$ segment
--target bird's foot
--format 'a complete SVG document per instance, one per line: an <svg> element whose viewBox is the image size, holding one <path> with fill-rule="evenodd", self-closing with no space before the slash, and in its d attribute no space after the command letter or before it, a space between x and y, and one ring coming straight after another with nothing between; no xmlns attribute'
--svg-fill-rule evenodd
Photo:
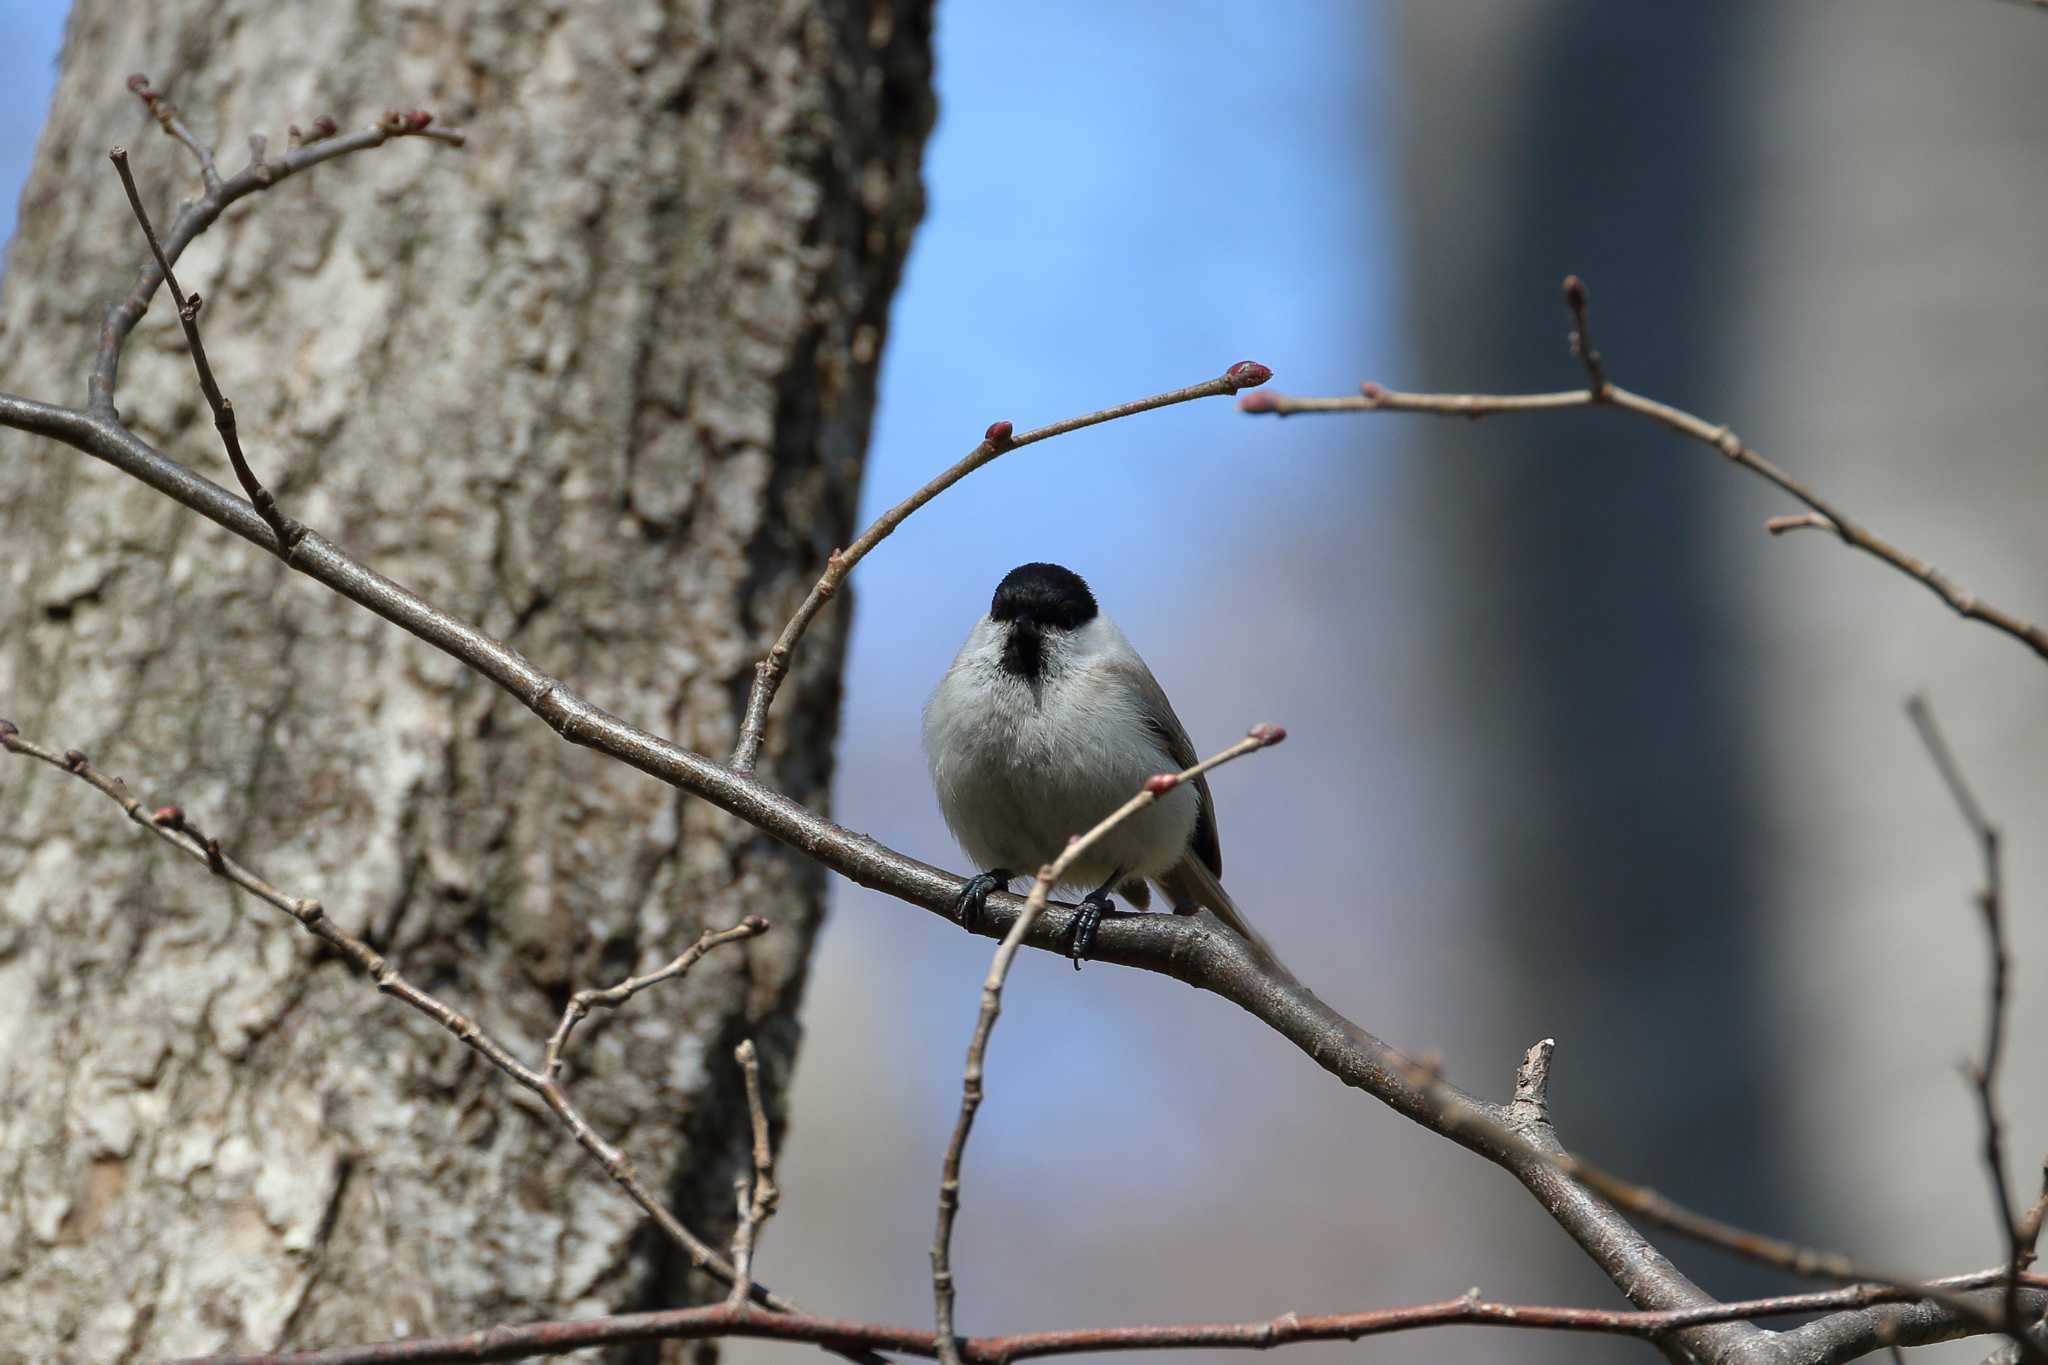
<svg viewBox="0 0 2048 1365"><path fill-rule="evenodd" d="M1112 907L1109 891L1105 888L1091 893L1080 902L1072 919L1069 934L1068 955L1076 971L1080 970L1082 959L1087 956L1104 915Z"/></svg>
<svg viewBox="0 0 2048 1365"><path fill-rule="evenodd" d="M967 879L954 904L955 917L965 930L978 934L987 896L994 890L1007 888L1013 876L1007 869L996 868Z"/></svg>

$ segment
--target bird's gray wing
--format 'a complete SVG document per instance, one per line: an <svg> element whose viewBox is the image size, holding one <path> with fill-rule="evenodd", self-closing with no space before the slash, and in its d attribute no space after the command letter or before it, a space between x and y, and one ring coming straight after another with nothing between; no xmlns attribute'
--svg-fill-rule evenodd
<svg viewBox="0 0 2048 1365"><path fill-rule="evenodd" d="M1159 740L1180 771L1192 766L1199 760L1193 744L1160 685L1145 664L1135 658L1126 667L1137 695L1146 724ZM1213 876L1221 878L1220 840L1214 804L1207 779L1203 776L1194 780L1198 806L1196 825L1190 843L1191 849Z"/></svg>

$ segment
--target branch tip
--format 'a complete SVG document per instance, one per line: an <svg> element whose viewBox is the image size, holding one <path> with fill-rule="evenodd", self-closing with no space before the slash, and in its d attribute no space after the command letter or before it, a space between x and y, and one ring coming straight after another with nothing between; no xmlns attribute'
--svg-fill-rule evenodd
<svg viewBox="0 0 2048 1365"><path fill-rule="evenodd" d="M1268 723L1260 723L1252 727L1248 732L1248 738L1258 741L1261 747L1272 747L1284 742L1288 734L1284 727Z"/></svg>
<svg viewBox="0 0 2048 1365"><path fill-rule="evenodd" d="M1550 1066L1556 1045L1554 1038L1544 1038L1527 1049L1515 1075L1511 1110L1517 1110L1528 1117L1539 1120L1547 1119L1547 1090Z"/></svg>
<svg viewBox="0 0 2048 1365"><path fill-rule="evenodd" d="M1238 399L1238 408L1240 412L1258 414L1271 413L1277 410L1276 394L1264 391L1255 391L1241 395Z"/></svg>
<svg viewBox="0 0 2048 1365"><path fill-rule="evenodd" d="M1223 377L1237 388L1255 388L1268 382L1272 377L1273 371L1267 366L1256 361L1246 360L1237 363L1229 368Z"/></svg>
<svg viewBox="0 0 2048 1365"><path fill-rule="evenodd" d="M12 739L20 733L18 728L13 722L0 717L0 742Z"/></svg>

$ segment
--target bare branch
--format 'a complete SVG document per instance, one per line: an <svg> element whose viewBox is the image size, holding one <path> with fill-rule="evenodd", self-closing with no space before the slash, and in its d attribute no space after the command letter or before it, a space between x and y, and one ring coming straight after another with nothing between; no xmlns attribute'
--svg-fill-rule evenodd
<svg viewBox="0 0 2048 1365"><path fill-rule="evenodd" d="M1777 1334L1773 1339L1779 1359L1807 1365L1836 1365L1891 1346L1913 1347L1948 1341L1999 1329L2002 1292L1985 1289L1962 1297L1960 1312L1954 1298L1895 1301L1889 1304L1843 1311ZM2043 1297L2030 1291L2025 1297L2025 1312L2040 1312ZM2026 1345L2017 1347L2017 1358L2029 1358L2027 1351L2039 1352L2042 1344L2030 1335ZM1986 1283L1996 1285L2005 1273L2001 1267ZM2041 1277L2028 1277L2029 1285Z"/></svg>
<svg viewBox="0 0 2048 1365"><path fill-rule="evenodd" d="M1556 1048L1555 1039L1546 1038L1529 1047L1516 1073L1512 1097L1507 1116L1511 1125L1524 1128L1548 1121L1548 1084L1550 1063Z"/></svg>
<svg viewBox="0 0 2048 1365"><path fill-rule="evenodd" d="M303 528L280 511L272 494L259 481L242 452L232 405L222 394L209 363L197 323L201 300L199 295L186 296L179 287L130 172L126 149L116 146L109 154L179 315L203 395L213 413L215 424L233 469L251 503L270 526L284 555L303 534ZM208 148L201 157L210 190L217 190L220 183Z"/></svg>
<svg viewBox="0 0 2048 1365"><path fill-rule="evenodd" d="M1052 890L1075 860L1126 820L1178 786L1236 758L1284 741L1284 729L1261 723L1236 744L1178 774L1158 774L1147 780L1143 789L1084 834L1074 835L1059 856L1039 870L1021 913L1014 920L993 957L983 984L980 1009L967 1054L960 1109L942 1166L936 1227L931 1253L937 1340L941 1359L948 1365L960 1365L954 1327L954 1284L950 1263L950 1242L959 1200L964 1152L983 1093L986 1051L1000 1011L1002 991L1015 954L1047 905Z"/></svg>
<svg viewBox="0 0 2048 1365"><path fill-rule="evenodd" d="M744 1175L737 1179L738 1211L732 1258L735 1272L727 1307L743 1307L750 1296L752 1258L761 1227L775 1212L780 1196L773 1177L773 1157L757 1052L751 1038L738 1043L734 1054L743 1074L751 1126L753 1171L751 1181Z"/></svg>
<svg viewBox="0 0 2048 1365"><path fill-rule="evenodd" d="M1806 526L1830 530L1846 545L1871 555L1927 588L1960 616L1981 622L2024 643L2043 659L2048 659L2048 630L1984 601L1931 564L1907 552L1848 517L1829 500L1767 460L1726 427L1607 382L1599 355L1585 340L1586 292L1576 276L1566 279L1567 303L1574 317L1573 350L1585 364L1594 389L1515 395L1401 393L1367 382L1358 397L1301 398L1261 391L1239 399L1241 412L1277 415L1338 412L1405 412L1476 418L1502 413L1608 406L1645 418L1710 447L1732 462L1763 478L1809 508L1821 521L1775 519L1768 527L1775 533Z"/></svg>
<svg viewBox="0 0 2048 1365"><path fill-rule="evenodd" d="M84 754L74 749L59 753L23 737L14 723L0 719L0 748L39 760L75 776L116 802L131 819L215 874L286 913L370 977L380 992L398 999L434 1021L524 1089L539 1096L612 1179L686 1254L692 1265L728 1283L736 1277L732 1264L691 1231L649 1191L624 1153L594 1131L554 1076L527 1067L469 1018L408 981L389 960L333 923L318 901L288 895L221 851L218 840L206 836L191 823L180 806L168 805L148 811L123 782L92 766ZM754 936L768 926L754 916L718 937L724 943ZM792 1309L794 1304L761 1290L761 1300L778 1309Z"/></svg>
<svg viewBox="0 0 2048 1365"><path fill-rule="evenodd" d="M720 946L756 936L769 930L769 921L759 916L748 916L739 924L724 930L706 929L692 945L662 968L642 976L633 977L609 988L579 990L572 996L554 1033L546 1045L541 1075L552 1081L559 1073L562 1054L571 1031L594 1007L617 1008L645 989L682 975L707 953Z"/></svg>
<svg viewBox="0 0 2048 1365"><path fill-rule="evenodd" d="M1063 420L1014 436L1010 421L991 423L982 442L960 460L878 518L850 546L833 552L823 573L758 666L730 766L740 774L752 774L765 731L766 718L796 646L818 611L835 593L851 569L914 512L966 476L1008 452L1078 430L1149 411L1207 397L1231 394L1266 383L1272 371L1260 363L1242 360L1216 379Z"/></svg>
<svg viewBox="0 0 2048 1365"><path fill-rule="evenodd" d="M1525 1142L1558 1174L1643 1221L1688 1238L1794 1274L1851 1283L1880 1283L1899 1290L1903 1299L1924 1300L1956 1320L1980 1331L2001 1331L2010 1320L1933 1283L1864 1266L1839 1253L1807 1247L1736 1226L1689 1209L1644 1186L1630 1183L1570 1153L1558 1140L1542 1108L1554 1046L1547 1040L1529 1049L1517 1073L1516 1102L1502 1112L1471 1108L1469 1099L1459 1099L1433 1070L1415 1063L1412 1074L1417 1084L1444 1091L1450 1132L1468 1128L1506 1140ZM1701 1294L1654 1249L1644 1249L1662 1275L1684 1290ZM1524 1181L1560 1222L1565 1222L1549 1195L1526 1177ZM2030 1361L2048 1361L2048 1353L2022 1339L2021 1352ZM1710 1354L1718 1355L1731 1344L1724 1338Z"/></svg>
<svg viewBox="0 0 2048 1365"><path fill-rule="evenodd" d="M962 1340L957 1344L963 1360L980 1365L1090 1352L1209 1348L1262 1350L1298 1342L1347 1340L1458 1324L1528 1330L1582 1332L1660 1340L1687 1328L1746 1319L1900 1303L1900 1291L1890 1286L1860 1285L1830 1291L1780 1296L1660 1312L1591 1309L1492 1302L1471 1294L1434 1303L1340 1314L1312 1315L1288 1313L1265 1321L1138 1326L1039 1332ZM461 1362L506 1361L644 1341L750 1337L895 1351L928 1358L940 1354L935 1333L912 1328L791 1314L768 1314L750 1306L722 1305L591 1319L496 1327L459 1337L397 1341L290 1354L222 1355L187 1359L170 1365L451 1365ZM1938 1281L1945 1291L1966 1292L1997 1283L2004 1271L1995 1269ZM2029 1277L2029 1293L2048 1303L2048 1277Z"/></svg>
<svg viewBox="0 0 2048 1365"><path fill-rule="evenodd" d="M209 187L198 199L184 203L161 238L161 259L174 265L186 247L233 203L329 159L379 146L396 138L421 137L461 147L466 139L460 131L432 126L432 113L388 111L379 123L311 145L293 147L282 157L267 160L258 149L250 164L231 178ZM125 300L108 307L88 385L88 413L117 420L113 401L121 352L163 278L163 270L154 259L143 266L138 281Z"/></svg>
<svg viewBox="0 0 2048 1365"><path fill-rule="evenodd" d="M1336 1077L1513 1173L1638 1307L1658 1310L1697 1307L1712 1301L1643 1240L1611 1205L1561 1172L1556 1162L1494 1121L1495 1108L1441 1080L1417 1085L1413 1060L1331 1008L1298 980L1282 979L1233 936L1210 929L1197 916L1120 916L1103 923L1090 959L1162 973L1228 999L1262 1020ZM723 764L627 723L591 703L512 649L360 563L310 529L289 561L294 568L442 650L507 691L570 742L592 748L710 802L854 881L925 909L951 924L962 880L838 825ZM271 548L272 532L246 502L164 456L113 419L30 405L39 429L112 464L259 546ZM1006 937L1024 902L999 890L990 895L976 932ZM1027 926L1023 943L1059 951L1071 924L1057 911ZM0 419L10 412L8 400L0 396Z"/></svg>
<svg viewBox="0 0 2048 1365"><path fill-rule="evenodd" d="M128 77L127 86L143 103L165 132L190 150L199 163L204 189L209 193L217 191L221 185L213 147L200 141L184 122L178 109L160 92L152 90L147 74L138 73Z"/></svg>
<svg viewBox="0 0 2048 1365"><path fill-rule="evenodd" d="M1599 1202L1566 1165L1575 1161L1559 1139L1548 1115L1548 1086L1556 1045L1550 1038L1529 1047L1516 1071L1512 1102L1495 1116L1506 1133L1534 1154L1535 1161L1511 1167L1546 1211L1550 1213L1639 1305L1649 1298L1666 1310L1710 1308L1716 1302L1619 1216L1600 1217ZM1676 1362L1688 1360L1687 1347L1704 1359L1720 1359L1762 1337L1762 1331L1744 1321L1719 1321L1689 1328L1659 1345ZM1447 1085L1432 1068L1424 1082L1436 1089Z"/></svg>
<svg viewBox="0 0 2048 1365"><path fill-rule="evenodd" d="M779 1191L773 1176L773 1154L757 1049L750 1038L736 1046L735 1057L742 1069L750 1118L755 1189L754 1198L763 1208L761 1218L771 1214L779 1202Z"/></svg>
<svg viewBox="0 0 2048 1365"><path fill-rule="evenodd" d="M1775 536L1802 529L1810 529L1833 532L1836 528L1829 519L1817 513L1809 512L1776 516L1766 519L1765 528L1768 533Z"/></svg>
<svg viewBox="0 0 2048 1365"><path fill-rule="evenodd" d="M1565 301L1573 323L1570 341L1572 352L1580 360L1589 378L1589 397L1596 402L1607 401L1611 387L1606 379L1601 356L1591 343L1588 312L1588 292L1582 280L1577 275L1567 275L1563 287Z"/></svg>
<svg viewBox="0 0 2048 1365"><path fill-rule="evenodd" d="M2010 956L2004 927L2001 832L1983 811L1937 721L1926 695L1916 694L1907 700L1906 711L1982 855L1984 883L1974 898L1984 925L1989 954L1988 1001L1983 1056L1965 1069L1978 1100L1982 1130L1982 1151L1997 1221L2008 1248L2009 1267L2004 1322L2025 1354L2027 1325L2019 1316L2018 1276L2031 1261L2040 1220L2030 1211L2034 1225L2031 1236L2015 1211L2006 1171L2004 1125L1996 1093L1999 1068L2003 1057L2009 1007Z"/></svg>

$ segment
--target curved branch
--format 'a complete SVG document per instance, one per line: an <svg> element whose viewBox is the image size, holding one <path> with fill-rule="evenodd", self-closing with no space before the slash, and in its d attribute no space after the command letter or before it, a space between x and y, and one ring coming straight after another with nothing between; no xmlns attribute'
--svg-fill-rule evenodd
<svg viewBox="0 0 2048 1365"><path fill-rule="evenodd" d="M960 1365L961 1359L954 1331L955 1290L950 1253L966 1146L982 1099L986 1052L1001 1009L1001 997L1016 951L1046 908L1053 887L1059 884L1074 861L1125 821L1169 791L1236 758L1285 741L1285 729L1269 724L1260 724L1235 745L1180 772L1152 775L1138 792L1084 834L1075 835L1053 861L1039 869L1025 903L994 954L982 987L981 1003L968 1050L958 1115L942 1164L935 1235L930 1255L934 1290L936 1339L941 1360L947 1365Z"/></svg>
<svg viewBox="0 0 2048 1365"><path fill-rule="evenodd" d="M1477 419L1497 414L1606 406L1642 417L1714 449L1727 460L1754 473L1808 507L1814 517L1774 518L1766 525L1775 535L1801 526L1829 530L1846 546L1873 556L1929 590L1959 616L1985 624L2027 645L2037 656L2048 660L2048 630L1980 598L1930 563L1902 549L1858 523L1827 498L1772 463L1724 426L1608 382L1600 356L1587 341L1585 288L1574 276L1566 280L1567 301L1574 319L1573 352L1587 368L1592 388L1557 392L1508 395L1398 392L1368 381L1359 396L1306 398L1261 391L1238 400L1241 412L1281 416L1333 412L1406 412Z"/></svg>
<svg viewBox="0 0 2048 1365"><path fill-rule="evenodd" d="M426 111L392 112L371 126L290 149L278 158L265 158L259 148L246 168L225 182L214 177L200 198L184 203L161 238L162 257L174 265L190 242L214 223L230 204L327 160L379 146L395 138L419 136L461 147L466 136L457 130L431 127L432 115ZM88 410L111 418L121 352L165 275L155 259L146 263L128 297L107 309L88 385Z"/></svg>
<svg viewBox="0 0 2048 1365"><path fill-rule="evenodd" d="M301 927L345 957L385 995L392 996L432 1020L522 1088L538 1096L614 1182L683 1251L692 1265L738 1287L744 1275L686 1226L649 1190L624 1152L595 1131L569 1097L557 1074L560 1048L573 1018L569 1015L547 1046L543 1068L530 1068L471 1019L404 977L396 964L335 923L318 900L292 896L223 852L219 841L192 825L182 807L170 805L149 809L118 779L95 768L80 750L55 751L24 737L12 721L0 718L0 751L27 756L74 775L118 804L129 819L223 879L291 916ZM706 930L695 945L667 969L598 994L631 993L645 986L680 974L712 948L758 936L770 927L764 918L751 916L725 931ZM748 1282L770 1307L792 1311L796 1304Z"/></svg>
<svg viewBox="0 0 2048 1365"><path fill-rule="evenodd" d="M1201 383L1056 422L1015 436L1009 421L991 423L981 443L960 460L875 520L849 547L832 552L825 570L781 632L767 656L758 662L730 766L739 773L752 774L764 735L767 716L795 648L818 611L833 596L852 568L915 511L974 471L1010 451L1099 424L1207 397L1231 394L1266 383L1272 370L1255 361L1240 361L1218 377Z"/></svg>
<svg viewBox="0 0 2048 1365"><path fill-rule="evenodd" d="M1900 1290L1867 1285L1664 1312L1620 1311L1490 1302L1473 1293L1441 1302L1343 1314L1303 1315L1292 1313L1258 1322L1155 1325L1039 1332L961 1340L962 1359L982 1365L1087 1352L1209 1348L1266 1349L1295 1342L1348 1340L1455 1324L1629 1336L1656 1341L1687 1328L1750 1318L1897 1302ZM603 1346L663 1340L750 1337L894 1351L928 1358L938 1356L935 1333L901 1326L760 1311L730 1304L575 1321L540 1322L438 1339L422 1338L279 1355L266 1353L192 1358L169 1365L450 1365L460 1362L509 1361ZM1962 1291L1995 1282L2003 1271L1991 1270L1938 1282L1947 1289ZM2032 1276L2029 1292L2048 1302L2048 1280Z"/></svg>
<svg viewBox="0 0 2048 1365"><path fill-rule="evenodd" d="M1301 983L1272 970L1235 936L1212 930L1195 917L1136 914L1105 918L1090 959L1166 974L1237 1004L1280 1033L1337 1078L1510 1171L1640 1309L1700 1308L1714 1302L1644 1241L1613 1206L1508 1126L1500 1109L1428 1074L1411 1059L1337 1012ZM963 880L851 831L745 775L612 715L584 699L511 648L362 564L310 529L285 559L293 568L450 655L504 689L568 741L608 755L713 804L855 882L931 912L950 923ZM51 433L122 470L265 550L275 553L274 533L249 503L170 459L108 415L72 414ZM989 938L1006 936L1024 902L995 891L975 929ZM1029 946L1060 952L1070 930L1071 908L1041 918L1024 940ZM1642 1212L1665 1215L1674 1207L1650 1195Z"/></svg>

